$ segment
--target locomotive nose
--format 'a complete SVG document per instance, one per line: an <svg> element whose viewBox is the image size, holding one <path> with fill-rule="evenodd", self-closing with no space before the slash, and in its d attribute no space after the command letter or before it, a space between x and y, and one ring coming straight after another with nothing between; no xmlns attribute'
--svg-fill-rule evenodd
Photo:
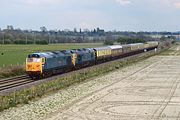
<svg viewBox="0 0 180 120"><path fill-rule="evenodd" d="M30 63L32 64L27 64L27 71L29 71L36 72L37 70L37 72L40 71L41 71L41 67L40 63Z"/></svg>

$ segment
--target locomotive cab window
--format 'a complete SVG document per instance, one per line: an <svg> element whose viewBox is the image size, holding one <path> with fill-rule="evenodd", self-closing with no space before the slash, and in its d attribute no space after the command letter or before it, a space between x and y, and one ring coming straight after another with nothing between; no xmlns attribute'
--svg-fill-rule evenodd
<svg viewBox="0 0 180 120"><path fill-rule="evenodd" d="M28 58L39 58L41 57L37 54L32 54L28 55Z"/></svg>

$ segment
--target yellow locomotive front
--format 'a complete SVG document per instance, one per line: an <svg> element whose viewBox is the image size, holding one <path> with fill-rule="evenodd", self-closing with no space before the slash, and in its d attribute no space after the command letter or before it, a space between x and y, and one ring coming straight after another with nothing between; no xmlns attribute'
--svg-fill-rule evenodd
<svg viewBox="0 0 180 120"><path fill-rule="evenodd" d="M36 77L36 78L40 77L41 74L42 76L43 68L42 67L44 63L44 59L39 57L39 56L35 54L30 54L32 55L28 55L28 57L26 59L26 73L32 78Z"/></svg>

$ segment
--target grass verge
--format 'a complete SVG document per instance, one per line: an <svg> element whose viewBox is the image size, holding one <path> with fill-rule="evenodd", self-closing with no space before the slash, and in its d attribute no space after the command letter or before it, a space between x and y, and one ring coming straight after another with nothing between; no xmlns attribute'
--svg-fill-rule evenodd
<svg viewBox="0 0 180 120"><path fill-rule="evenodd" d="M25 71L23 65L13 65L15 66L11 66L4 68L0 68L0 79L5 78L11 77L19 75L25 74Z"/></svg>

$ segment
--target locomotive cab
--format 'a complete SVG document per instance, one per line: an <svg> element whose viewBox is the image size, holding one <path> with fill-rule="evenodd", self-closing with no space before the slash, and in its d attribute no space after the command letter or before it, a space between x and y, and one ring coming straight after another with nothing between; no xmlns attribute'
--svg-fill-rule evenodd
<svg viewBox="0 0 180 120"><path fill-rule="evenodd" d="M38 54L30 54L26 59L26 71L31 78L40 78L40 76L41 76L43 71L43 67L45 63L45 58L40 57Z"/></svg>

